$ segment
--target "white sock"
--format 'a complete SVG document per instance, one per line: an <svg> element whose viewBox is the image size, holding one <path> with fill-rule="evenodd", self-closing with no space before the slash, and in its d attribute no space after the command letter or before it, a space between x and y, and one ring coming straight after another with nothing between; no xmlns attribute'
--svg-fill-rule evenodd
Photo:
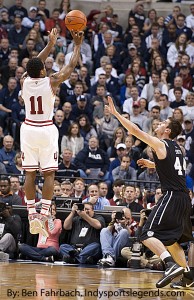
<svg viewBox="0 0 194 300"><path fill-rule="evenodd" d="M170 254L167 250L163 252L160 256L160 257L163 262L165 258L170 257L172 256Z"/></svg>
<svg viewBox="0 0 194 300"><path fill-rule="evenodd" d="M35 199L31 199L33 200L27 200L27 207L29 214L29 215L36 214L35 201Z"/></svg>
<svg viewBox="0 0 194 300"><path fill-rule="evenodd" d="M42 207L40 213L40 214L48 216L50 207L51 205L51 200L42 199Z"/></svg>

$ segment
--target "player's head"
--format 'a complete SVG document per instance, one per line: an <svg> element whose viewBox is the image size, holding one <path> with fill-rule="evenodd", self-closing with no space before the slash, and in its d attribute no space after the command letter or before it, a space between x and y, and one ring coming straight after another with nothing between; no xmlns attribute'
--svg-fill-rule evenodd
<svg viewBox="0 0 194 300"><path fill-rule="evenodd" d="M182 127L180 122L179 121L172 118L167 119L169 120L167 127L168 129L169 127L170 131L169 138L172 139L176 138L177 136L181 134L182 130Z"/></svg>
<svg viewBox="0 0 194 300"><path fill-rule="evenodd" d="M44 77L45 75L45 68L43 63L40 58L36 57L37 58L33 58L29 60L26 66L26 68L28 75L32 78L37 78Z"/></svg>

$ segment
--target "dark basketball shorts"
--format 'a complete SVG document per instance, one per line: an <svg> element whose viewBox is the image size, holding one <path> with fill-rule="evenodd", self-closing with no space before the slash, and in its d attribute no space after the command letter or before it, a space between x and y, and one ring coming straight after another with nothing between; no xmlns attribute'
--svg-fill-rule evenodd
<svg viewBox="0 0 194 300"><path fill-rule="evenodd" d="M158 203L153 209L146 222L142 230L142 233L140 238L142 242L143 241L151 237L154 237L158 239L166 246L170 246L176 242L181 243L189 241L193 241L192 232L192 226L190 217L191 213L191 200L188 194L184 192L178 191L166 191L160 199Z"/></svg>

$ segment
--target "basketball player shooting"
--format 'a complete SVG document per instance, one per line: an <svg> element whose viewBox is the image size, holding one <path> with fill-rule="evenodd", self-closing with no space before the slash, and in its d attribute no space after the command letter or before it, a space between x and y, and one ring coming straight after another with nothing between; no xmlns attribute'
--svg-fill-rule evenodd
<svg viewBox="0 0 194 300"><path fill-rule="evenodd" d="M49 79L46 74L44 63L56 42L57 38L57 30L55 27L49 34L49 39L48 43L38 56L29 60L26 67L27 72L21 80L22 94L25 103L26 113L26 118L21 127L21 140L22 162L22 166L26 173L24 188L27 200L27 204L29 224L29 230L31 234L35 234L40 233L47 237L48 219L49 209L51 205L51 200L53 196L54 182L54 178L55 172L58 168L58 131L52 120L53 116L55 96L58 86L70 76L76 65L80 55L80 49L83 39L83 32L71 31L75 46L71 59L68 65L64 66L60 71L54 74ZM44 178L44 182L42 192L42 207L39 215L35 207L35 195L36 191L35 186L36 172L39 168L41 167Z"/></svg>
<svg viewBox="0 0 194 300"><path fill-rule="evenodd" d="M165 121L161 122L155 131L157 137L154 137L144 132L136 125L119 114L115 108L111 97L108 97L108 109L121 123L130 133L151 147L153 152L154 162L143 159L138 160L138 165L142 167L156 168L161 184L163 195L159 200L156 206L152 211L147 220L143 228L141 239L142 243L162 259L166 269L162 278L156 284L156 288L161 288L167 285L176 277L183 274L182 280L179 284L179 288L190 288L194 287L194 282L189 268L187 264L184 252L182 248L179 244L185 242L193 240L192 233L192 227L190 218L191 210L191 202L188 191L186 187L185 172L185 161L181 150L177 143L173 139L177 137L182 131L181 124L177 121L170 118ZM172 283L170 287L177 288L177 284Z"/></svg>

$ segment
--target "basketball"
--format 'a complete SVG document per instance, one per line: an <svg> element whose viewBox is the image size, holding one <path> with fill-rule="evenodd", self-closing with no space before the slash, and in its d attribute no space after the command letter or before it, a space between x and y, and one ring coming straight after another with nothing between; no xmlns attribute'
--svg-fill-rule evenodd
<svg viewBox="0 0 194 300"><path fill-rule="evenodd" d="M65 20L65 24L67 28L71 31L72 30L77 31L81 31L85 29L87 23L87 19L84 13L78 10L72 10L66 15Z"/></svg>

